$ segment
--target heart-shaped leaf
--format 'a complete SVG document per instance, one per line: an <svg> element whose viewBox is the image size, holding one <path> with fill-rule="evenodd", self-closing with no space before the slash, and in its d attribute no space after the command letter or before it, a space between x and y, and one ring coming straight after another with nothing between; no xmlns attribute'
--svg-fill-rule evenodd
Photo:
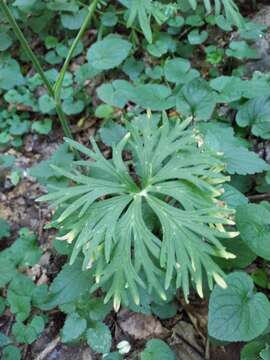
<svg viewBox="0 0 270 360"><path fill-rule="evenodd" d="M243 272L236 272L227 276L226 281L228 286L224 289L216 285L210 298L209 309L209 314L208 331L210 336L219 340L232 342L245 341L249 341L260 335L267 327L270 317L270 304L267 298L263 293L254 293L254 286L251 277Z"/></svg>

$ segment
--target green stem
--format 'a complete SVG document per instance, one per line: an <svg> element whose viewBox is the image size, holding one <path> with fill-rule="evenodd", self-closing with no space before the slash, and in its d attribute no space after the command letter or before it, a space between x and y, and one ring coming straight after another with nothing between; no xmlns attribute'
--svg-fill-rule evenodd
<svg viewBox="0 0 270 360"><path fill-rule="evenodd" d="M50 96L54 97L54 93L52 84L49 81L44 73L44 72L37 58L31 49L28 43L18 25L5 1L6 0L0 0L0 7L2 11L5 15L14 32L16 36L20 42L23 49L28 56L31 60L33 64L34 67L39 74L43 81L50 95Z"/></svg>
<svg viewBox="0 0 270 360"><path fill-rule="evenodd" d="M59 76L54 86L50 82L46 76L41 66L39 61L36 56L33 52L24 36L11 12L8 7L5 0L0 0L0 8L5 15L15 34L20 42L23 49L28 56L31 60L35 69L40 76L44 83L47 89L50 96L54 99L56 111L58 116L65 136L69 138L73 137L71 132L67 118L62 109L61 98L61 91L65 74L67 70L74 52L86 29L96 9L99 0L94 0L90 6L88 7L89 11L74 41L72 44L62 68L61 69Z"/></svg>
<svg viewBox="0 0 270 360"><path fill-rule="evenodd" d="M64 78L66 72L70 63L71 59L78 44L86 30L93 15L96 9L99 0L94 0L88 9L89 9L88 13L76 37L73 43L72 44L67 56L67 57L61 70L58 78L55 84L54 88L55 98L57 103L60 101L61 91Z"/></svg>

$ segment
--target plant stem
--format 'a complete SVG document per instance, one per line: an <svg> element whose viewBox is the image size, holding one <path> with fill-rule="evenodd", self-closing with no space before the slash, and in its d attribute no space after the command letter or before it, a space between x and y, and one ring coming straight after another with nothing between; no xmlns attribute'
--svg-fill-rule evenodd
<svg viewBox="0 0 270 360"><path fill-rule="evenodd" d="M50 96L54 99L55 103L55 108L65 136L69 138L73 138L69 125L67 118L62 109L61 98L61 91L65 74L67 70L74 52L86 29L96 9L99 0L94 0L88 8L89 10L87 15L73 43L72 44L57 80L54 86L50 83L43 70L39 61L29 45L24 35L20 29L16 21L8 7L5 0L0 0L0 8L5 15L16 36L20 42L23 49L27 55L31 60L35 69L40 76L44 83Z"/></svg>
<svg viewBox="0 0 270 360"><path fill-rule="evenodd" d="M55 84L54 89L55 96L56 102L60 101L60 98L62 86L65 74L67 70L70 63L71 59L78 44L86 30L87 27L96 9L99 0L94 0L88 9L89 9L88 13L78 33L69 50L67 57L61 70L58 78Z"/></svg>
<svg viewBox="0 0 270 360"><path fill-rule="evenodd" d="M44 73L44 72L37 58L31 49L27 41L19 27L10 10L5 1L6 0L0 0L0 7L6 17L16 36L20 42L23 49L28 56L31 60L35 69L41 77L51 97L54 97L54 93L52 84L49 81Z"/></svg>

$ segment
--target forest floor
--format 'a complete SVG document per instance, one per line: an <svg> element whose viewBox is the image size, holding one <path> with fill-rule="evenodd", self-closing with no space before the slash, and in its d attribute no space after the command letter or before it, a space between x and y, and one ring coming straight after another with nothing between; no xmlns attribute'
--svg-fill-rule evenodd
<svg viewBox="0 0 270 360"><path fill-rule="evenodd" d="M0 179L0 217L8 221L11 226L11 236L0 244L1 250L8 246L16 239L18 232L22 227L26 227L38 234L38 241L42 249L43 254L38 265L30 270L30 275L39 284L45 283L49 285L65 261L65 257L58 255L51 245L56 233L52 230L47 230L43 227L51 221L52 211L43 203L39 203L35 201L44 191L43 187L36 182L34 178L28 175L26 170L43 160L47 160L62 141L62 133L60 129L55 129L48 135L26 134L23 140L23 145L19 150L11 149L4 153L16 156L16 165L25 170L19 184L14 186L8 177ZM216 347L210 346L207 336L207 310L208 304L194 296L188 305L179 299L179 310L174 318L167 320L161 320L156 317L122 310L118 313L112 313L105 319L113 333L113 345L122 340L128 340L131 345L132 351L125 359L136 359L136 354L141 350L146 340L154 337L164 339L175 351L178 360L239 360L242 345L238 343L223 347ZM101 356L97 356L86 346L81 344L69 346L60 342L59 332L64 322L64 316L60 311L54 310L49 314L49 322L40 338L32 344L24 347L23 360L80 360L101 359ZM84 143L99 129L99 121L94 118L87 118L83 127L73 124L72 129L77 141ZM270 71L270 52L265 47L269 46L270 34L266 41L258 42L257 46L266 57L250 63L250 71L261 70ZM260 5L259 11L248 15L256 20L270 26L270 5ZM6 311L0 318L0 327L2 331L8 332L14 320L13 315ZM263 142L263 148L258 144L258 151L265 151L270 158L270 144Z"/></svg>

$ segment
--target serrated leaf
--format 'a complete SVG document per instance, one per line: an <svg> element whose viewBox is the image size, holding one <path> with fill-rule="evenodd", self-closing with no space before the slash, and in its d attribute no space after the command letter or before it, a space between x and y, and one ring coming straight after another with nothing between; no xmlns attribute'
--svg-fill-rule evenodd
<svg viewBox="0 0 270 360"><path fill-rule="evenodd" d="M8 303L10 306L11 312L16 315L17 320L23 321L27 319L30 313L31 309L31 297L28 296L18 295L12 291L8 291L7 299Z"/></svg>
<svg viewBox="0 0 270 360"><path fill-rule="evenodd" d="M211 151L199 148L192 129L187 129L192 119L169 121L165 113L161 123L159 116L150 117L140 116L127 124L128 133L112 149L112 159L106 159L92 138L92 148L88 148L70 139L66 140L68 144L91 159L73 162L73 169L69 171L56 166L55 171L70 181L73 185L59 189L44 196L39 200L50 201L57 206L63 205L56 222L65 230L63 239L72 244L71 264L82 253L84 258L83 269L91 268L90 277L94 277L97 283L90 289L94 291L101 287L106 289L105 303L113 299L114 308L118 310L122 301L131 297L134 303L139 305L141 300L139 289L150 286L157 297L166 299L165 289L181 287L186 298L188 297L191 277L195 284L198 292L202 297L203 269L207 269L207 281L211 288L214 281L222 283L223 272L212 259L213 255L228 258L232 257L221 244L221 240L235 235L219 230L232 221L227 218L233 213L220 202L214 201L222 192L212 184L225 182L227 177L215 170L223 168L223 162ZM155 218L156 226L163 230L159 235L151 224L145 210L146 205ZM123 155L124 149L128 149L134 159L135 169L125 162ZM181 208L166 200L168 197L181 204ZM136 181L130 171L136 171Z"/></svg>
<svg viewBox="0 0 270 360"><path fill-rule="evenodd" d="M186 78L186 75L190 69L190 63L188 60L180 58L174 58L176 59L167 60L164 67L164 74L167 80L174 83L178 84L180 83L184 83L183 78Z"/></svg>
<svg viewBox="0 0 270 360"><path fill-rule="evenodd" d="M69 150L67 144L63 144L58 146L58 147L50 159L42 161L36 165L29 169L29 175L36 178L42 184L49 184L47 183L55 178L59 179L62 177L53 170L52 166L60 166L65 169L70 169L72 160L73 160L74 156Z"/></svg>
<svg viewBox="0 0 270 360"><path fill-rule="evenodd" d="M270 318L270 304L267 298L263 293L254 293L254 286L251 278L246 274L242 272L236 272L226 276L227 288L223 289L216 285L210 297L209 309L208 330L210 336L219 340L232 342L245 341L249 341L254 339L258 336L263 333L267 326Z"/></svg>
<svg viewBox="0 0 270 360"><path fill-rule="evenodd" d="M163 360L174 360L176 359L175 355L168 345L163 341L159 339L152 339L147 342L145 350L140 354L140 360L155 360L159 358Z"/></svg>
<svg viewBox="0 0 270 360"><path fill-rule="evenodd" d="M43 318L40 316L34 316L31 322L26 325L19 321L14 324L12 328L12 332L15 337L17 342L22 343L31 344L36 340L43 330L45 325L44 322Z"/></svg>
<svg viewBox="0 0 270 360"><path fill-rule="evenodd" d="M263 160L255 153L250 151L244 147L240 139L236 138L234 135L234 131L232 128L222 124L216 123L210 124L204 124L200 125L200 128L205 135L204 140L206 145L214 150L219 152L223 154L223 157L226 164L226 171L230 174L235 174L244 175L257 173L265 171L269 169L269 165Z"/></svg>
<svg viewBox="0 0 270 360"><path fill-rule="evenodd" d="M61 14L61 22L64 28L66 28L70 30L75 30L80 29L81 26L88 13L88 10L84 8L82 8L82 9L76 12L70 13L65 13Z"/></svg>
<svg viewBox="0 0 270 360"><path fill-rule="evenodd" d="M207 82L201 79L195 79L184 86L178 94L176 98L176 107L178 112L186 116L190 116L191 115L198 120L209 120L215 108L216 104L216 95L214 91L208 86Z"/></svg>
<svg viewBox="0 0 270 360"><path fill-rule="evenodd" d="M173 96L170 88L164 85L154 84L146 84L142 85L138 85L134 90L134 93L131 100L145 109L150 109L154 111L161 111L169 109L175 106L175 97Z"/></svg>
<svg viewBox="0 0 270 360"><path fill-rule="evenodd" d="M110 35L103 39L104 40L99 41L92 45L88 51L87 56L88 62L95 68L99 70L108 70L116 67L120 65L127 57L131 49L132 45L131 43L117 36Z"/></svg>
<svg viewBox="0 0 270 360"><path fill-rule="evenodd" d="M10 346L5 347L2 352L2 356L1 359L4 360L20 360L21 358L21 350L17 347L13 345L8 345Z"/></svg>
<svg viewBox="0 0 270 360"><path fill-rule="evenodd" d="M85 319L81 318L79 314L75 313L71 313L73 314L68 315L65 321L64 326L62 330L62 340L64 343L68 342L73 341L79 338L87 328L87 322Z"/></svg>
<svg viewBox="0 0 270 360"><path fill-rule="evenodd" d="M82 267L81 261L77 260L73 265L66 264L58 274L54 280L50 288L50 295L46 303L42 305L42 309L51 309L57 306L71 302L78 298L83 294L88 291L89 291L92 284L92 275L90 271L81 271L81 265Z"/></svg>
<svg viewBox="0 0 270 360"><path fill-rule="evenodd" d="M244 41L232 41L230 44L229 49L226 50L226 52L227 56L234 57L238 59L246 59L244 58L251 59L257 59L260 57L257 50L256 50L252 48Z"/></svg>
<svg viewBox="0 0 270 360"><path fill-rule="evenodd" d="M252 128L252 132L255 136L259 136L264 139L270 139L270 101L269 97L262 96L258 98L250 100L241 107L237 114L236 121L239 126L244 127L248 126Z"/></svg>
<svg viewBox="0 0 270 360"><path fill-rule="evenodd" d="M270 208L265 206L262 204L247 204L249 205L238 206L236 213L236 221L237 227L241 234L243 240L250 248L255 254L265 259L270 260L270 234L269 230L270 220Z"/></svg>
<svg viewBox="0 0 270 360"><path fill-rule="evenodd" d="M98 322L94 325L94 326L88 329L87 332L86 336L88 345L96 352L101 353L108 353L110 350L112 344L112 340L111 333L109 329L104 323Z"/></svg>
<svg viewBox="0 0 270 360"><path fill-rule="evenodd" d="M0 56L0 89L7 90L9 90L24 83L24 79L21 73L20 67L17 61L11 58L6 56L2 56L1 58Z"/></svg>
<svg viewBox="0 0 270 360"><path fill-rule="evenodd" d="M97 88L97 94L100 99L104 102L112 106L120 108L123 108L131 97L133 96L134 88L130 83L124 80L116 80L111 83L104 84Z"/></svg>

